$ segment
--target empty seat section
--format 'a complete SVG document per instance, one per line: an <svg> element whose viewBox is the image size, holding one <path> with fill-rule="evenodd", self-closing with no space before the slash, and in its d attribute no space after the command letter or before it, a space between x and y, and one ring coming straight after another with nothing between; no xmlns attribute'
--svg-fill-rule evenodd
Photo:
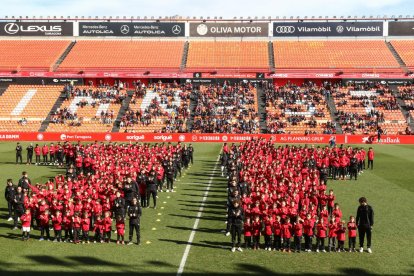
<svg viewBox="0 0 414 276"><path fill-rule="evenodd" d="M204 42L206 41L195 41L189 43L189 49L186 67L190 69L192 68L217 69L247 68L268 69L269 67L268 43L263 41L259 42L241 42L219 41L212 42L212 41Z"/></svg>
<svg viewBox="0 0 414 276"><path fill-rule="evenodd" d="M42 123L46 118L62 91L63 86L42 86L20 85L11 85L8 88L0 98L0 106L2 107L0 110L0 126L1 131L38 131Z"/></svg>
<svg viewBox="0 0 414 276"><path fill-rule="evenodd" d="M184 42L176 41L78 41L68 55L59 67L57 71L70 71L98 69L110 69L112 68L120 70L152 68L173 68L178 69L180 66L183 52Z"/></svg>
<svg viewBox="0 0 414 276"><path fill-rule="evenodd" d="M297 69L301 68L306 69L344 69L347 71L363 71L367 72L372 71L380 72L400 70L399 65L383 41L274 41L273 44L274 51L275 67L279 69Z"/></svg>
<svg viewBox="0 0 414 276"><path fill-rule="evenodd" d="M391 43L399 55L407 66L412 69L414 68L414 41L401 40L399 41L392 41Z"/></svg>
<svg viewBox="0 0 414 276"><path fill-rule="evenodd" d="M0 40L0 70L27 70L50 71L54 64L67 48L70 42L68 41L56 41L34 40Z"/></svg>

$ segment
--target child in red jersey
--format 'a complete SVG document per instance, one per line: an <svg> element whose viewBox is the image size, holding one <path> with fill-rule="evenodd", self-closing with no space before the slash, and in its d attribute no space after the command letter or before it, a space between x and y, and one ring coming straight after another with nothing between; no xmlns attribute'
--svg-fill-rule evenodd
<svg viewBox="0 0 414 276"><path fill-rule="evenodd" d="M62 240L62 224L63 218L61 213L60 210L56 210L55 215L52 215L52 223L54 231L55 237L54 242L61 242Z"/></svg>
<svg viewBox="0 0 414 276"><path fill-rule="evenodd" d="M335 198L334 192L331 188L331 190L329 190L329 195L326 196L328 208L329 215L333 215L332 214L334 208L334 204Z"/></svg>
<svg viewBox="0 0 414 276"><path fill-rule="evenodd" d="M87 212L86 212L83 213L83 217L81 220L82 238L82 243L87 243L91 242L89 240L90 220Z"/></svg>
<svg viewBox="0 0 414 276"><path fill-rule="evenodd" d="M103 221L101 216L99 215L97 215L96 219L94 222L94 229L93 229L95 233L94 239L94 243L98 242L103 243Z"/></svg>
<svg viewBox="0 0 414 276"><path fill-rule="evenodd" d="M39 240L39 241L43 241L44 239L44 235L46 232L46 237L48 241L50 240L49 223L50 218L48 209L46 209L43 214L40 215L39 218L41 232L41 236Z"/></svg>
<svg viewBox="0 0 414 276"><path fill-rule="evenodd" d="M71 212L70 210L66 210L65 216L63 218L63 224L65 233L65 237L64 242L70 242L73 240L72 227L72 219Z"/></svg>
<svg viewBox="0 0 414 276"><path fill-rule="evenodd" d="M348 230L349 248L349 252L356 252L355 245L356 245L357 227L354 216L350 216L350 220L347 225Z"/></svg>
<svg viewBox="0 0 414 276"><path fill-rule="evenodd" d="M75 212L75 213L72 220L73 230L73 234L74 238L73 242L76 244L78 244L80 242L81 234L81 219L78 212Z"/></svg>
<svg viewBox="0 0 414 276"><path fill-rule="evenodd" d="M245 248L251 248L252 244L252 226L251 221L249 217L247 217L245 222L244 225L244 234Z"/></svg>
<svg viewBox="0 0 414 276"><path fill-rule="evenodd" d="M332 215L336 217L335 218L336 223L339 223L341 221L342 217L342 210L341 212L340 207L338 203L335 203L334 208Z"/></svg>
<svg viewBox="0 0 414 276"><path fill-rule="evenodd" d="M20 218L22 225L22 239L23 241L27 241L30 237L31 219L32 221L30 209L26 209L25 213L20 217Z"/></svg>
<svg viewBox="0 0 414 276"><path fill-rule="evenodd" d="M314 234L313 231L315 221L314 220L311 215L311 214L308 213L305 220L304 219L303 225L305 241L305 251L307 252L311 252L312 250L312 239Z"/></svg>
<svg viewBox="0 0 414 276"><path fill-rule="evenodd" d="M105 216L103 221L103 225L104 229L103 228L104 234L105 242L110 243L112 227L112 221L111 214L108 210L106 213L105 211Z"/></svg>
<svg viewBox="0 0 414 276"><path fill-rule="evenodd" d="M337 226L336 234L337 236L338 243L337 252L344 252L345 232L346 232L345 221L341 221Z"/></svg>
<svg viewBox="0 0 414 276"><path fill-rule="evenodd" d="M257 250L259 249L260 241L261 224L259 215L255 215L254 220L252 224L253 243L253 250Z"/></svg>
<svg viewBox="0 0 414 276"><path fill-rule="evenodd" d="M290 241L292 234L292 223L291 225L290 220L287 216L284 220L284 222L281 227L281 235L283 242L284 253L285 252L291 252L290 245Z"/></svg>
<svg viewBox="0 0 414 276"><path fill-rule="evenodd" d="M316 235L317 239L316 246L316 252L321 252L319 251L326 252L325 247L324 249L326 235L327 229L326 223L325 222L324 217L320 217L320 220L316 222Z"/></svg>
<svg viewBox="0 0 414 276"><path fill-rule="evenodd" d="M328 227L329 232L328 237L328 252L334 251L335 249L335 245L337 234L337 225L336 221L335 216L332 216L329 222Z"/></svg>
<svg viewBox="0 0 414 276"><path fill-rule="evenodd" d="M301 249L301 244L303 232L303 220L298 216L297 215L296 220L293 226L294 233L294 237L295 249L297 253L300 253Z"/></svg>
<svg viewBox="0 0 414 276"><path fill-rule="evenodd" d="M116 223L117 237L117 244L125 244L124 240L125 228L125 223L124 219L122 215L118 215L116 219Z"/></svg>
<svg viewBox="0 0 414 276"><path fill-rule="evenodd" d="M273 231L274 237L273 248L275 251L278 250L282 250L282 246L281 229L281 220L280 216L276 216L276 218L273 223Z"/></svg>
<svg viewBox="0 0 414 276"><path fill-rule="evenodd" d="M273 221L270 214L264 219L263 224L263 232L265 240L265 250L271 251L272 241L271 242L272 234L272 227Z"/></svg>

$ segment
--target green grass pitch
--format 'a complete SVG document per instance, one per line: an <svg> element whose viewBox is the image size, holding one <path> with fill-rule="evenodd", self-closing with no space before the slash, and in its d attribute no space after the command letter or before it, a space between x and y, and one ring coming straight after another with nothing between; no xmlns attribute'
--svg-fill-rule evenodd
<svg viewBox="0 0 414 276"><path fill-rule="evenodd" d="M202 215L184 269L184 275L255 274L348 275L394 275L399 274L414 275L414 217L413 213L414 201L414 146L397 145L375 146L376 156L374 170L364 172L357 181L329 181L328 188L333 188L340 204L345 218L356 213L359 196L366 196L375 211L375 222L373 234L373 254L363 253L288 253L261 251L248 251L232 253L230 249L230 237L226 237L220 232L224 227L225 212L226 182L214 168L222 145L216 144L195 144L195 163L177 183L177 193L160 193L158 209L144 209L141 230L141 245L121 246L114 244L93 244L79 245L38 241L39 231L32 231L32 239L28 242L19 241L20 230L12 231L12 222L7 222L7 205L3 196L0 204L0 275L23 275L116 274L145 274L176 275L205 192L211 178L211 185ZM0 143L0 175L1 191L3 195L6 179L11 177L16 183L23 169L28 171L33 183L44 181L62 171L53 167L15 165L14 143Z"/></svg>

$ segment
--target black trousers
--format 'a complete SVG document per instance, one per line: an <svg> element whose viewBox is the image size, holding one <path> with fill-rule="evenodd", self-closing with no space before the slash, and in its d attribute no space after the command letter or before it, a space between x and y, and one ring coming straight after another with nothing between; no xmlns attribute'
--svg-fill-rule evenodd
<svg viewBox="0 0 414 276"><path fill-rule="evenodd" d="M320 237L317 238L316 249L323 250L325 249L325 238L318 238Z"/></svg>
<svg viewBox="0 0 414 276"><path fill-rule="evenodd" d="M46 238L49 239L50 239L50 236L49 225L45 225L47 226L41 226L41 238L44 238L45 233L46 234Z"/></svg>
<svg viewBox="0 0 414 276"><path fill-rule="evenodd" d="M32 164L32 160L33 154L27 154L27 163Z"/></svg>
<svg viewBox="0 0 414 276"><path fill-rule="evenodd" d="M15 208L14 213L14 227L17 227L18 225L18 218L20 218L24 213L25 212L23 208Z"/></svg>
<svg viewBox="0 0 414 276"><path fill-rule="evenodd" d="M253 246L257 248L259 247L260 243L260 235L256 235L258 236L253 236Z"/></svg>
<svg viewBox="0 0 414 276"><path fill-rule="evenodd" d="M173 177L167 177L167 189L173 189L173 185L174 179Z"/></svg>
<svg viewBox="0 0 414 276"><path fill-rule="evenodd" d="M55 154L50 154L50 162L53 163L55 162Z"/></svg>
<svg viewBox="0 0 414 276"><path fill-rule="evenodd" d="M22 154L21 153L19 154L16 153L16 165L19 161L20 159L20 164L22 164Z"/></svg>
<svg viewBox="0 0 414 276"><path fill-rule="evenodd" d="M373 167L373 160L368 160L368 168L367 166L368 170L370 167L372 171Z"/></svg>
<svg viewBox="0 0 414 276"><path fill-rule="evenodd" d="M273 236L270 235L264 235L265 243L265 248L270 248L272 245L272 241L271 237Z"/></svg>
<svg viewBox="0 0 414 276"><path fill-rule="evenodd" d="M273 242L273 248L277 250L280 250L282 246L281 242L282 240L281 241L281 236L276 236L275 234Z"/></svg>
<svg viewBox="0 0 414 276"><path fill-rule="evenodd" d="M244 239L245 243L245 247L246 249L251 247L252 245L252 237L250 236L245 236Z"/></svg>
<svg viewBox="0 0 414 276"><path fill-rule="evenodd" d="M240 225L232 224L231 229L231 235L232 243L232 247L235 247L236 245L236 238L237 240L237 247L240 247L241 239L242 230L242 226Z"/></svg>
<svg viewBox="0 0 414 276"><path fill-rule="evenodd" d="M154 203L154 207L156 207L156 201L157 191L155 190L150 190L148 191L147 192L147 206L151 205L150 204L150 199L152 194L152 198Z"/></svg>
<svg viewBox="0 0 414 276"><path fill-rule="evenodd" d="M302 236L294 236L295 250L297 251L301 251L301 246Z"/></svg>
<svg viewBox="0 0 414 276"><path fill-rule="evenodd" d="M106 231L104 234L104 236L107 242L108 240L108 243L111 239L111 231Z"/></svg>
<svg viewBox="0 0 414 276"><path fill-rule="evenodd" d="M283 238L283 246L285 250L289 250L290 249L290 245L291 241L290 238Z"/></svg>
<svg viewBox="0 0 414 276"><path fill-rule="evenodd" d="M344 249L344 241L338 241L338 247L337 248L339 252L339 250L343 251Z"/></svg>
<svg viewBox="0 0 414 276"><path fill-rule="evenodd" d="M191 155L190 154L189 159L192 165L193 163L193 155Z"/></svg>
<svg viewBox="0 0 414 276"><path fill-rule="evenodd" d="M48 162L48 155L43 155L43 162L46 163Z"/></svg>
<svg viewBox="0 0 414 276"><path fill-rule="evenodd" d="M86 242L89 242L89 231L84 231L83 229L82 234L82 240Z"/></svg>
<svg viewBox="0 0 414 276"><path fill-rule="evenodd" d="M349 242L349 249L352 250L350 249L355 249L356 245L356 237L349 237L348 244Z"/></svg>
<svg viewBox="0 0 414 276"><path fill-rule="evenodd" d="M134 228L136 232L137 241L137 244L140 244L140 225L136 224L130 224L129 227L129 242L132 242L133 238Z"/></svg>
<svg viewBox="0 0 414 276"><path fill-rule="evenodd" d="M13 203L11 201L7 201L8 205L8 213L10 218L12 217L13 213Z"/></svg>
<svg viewBox="0 0 414 276"><path fill-rule="evenodd" d="M312 250L312 236L306 235L304 235L305 243L305 250Z"/></svg>
<svg viewBox="0 0 414 276"><path fill-rule="evenodd" d="M55 238L57 241L61 241L62 239L62 230L54 230Z"/></svg>
<svg viewBox="0 0 414 276"><path fill-rule="evenodd" d="M367 225L365 226L363 225L358 227L359 239L360 247L363 247L364 244L365 234L367 238L367 247L370 248L371 246L371 227Z"/></svg>
<svg viewBox="0 0 414 276"><path fill-rule="evenodd" d="M357 180L357 177L358 173L356 168L351 168L350 171L350 179L351 181L354 176L355 180Z"/></svg>
<svg viewBox="0 0 414 276"><path fill-rule="evenodd" d="M72 240L73 238L72 229L70 228L68 229L63 230L65 231L65 240L70 240L68 239Z"/></svg>
<svg viewBox="0 0 414 276"><path fill-rule="evenodd" d="M328 251L334 250L335 249L336 239L335 237L331 237L329 238L328 239Z"/></svg>
<svg viewBox="0 0 414 276"><path fill-rule="evenodd" d="M81 237L81 229L79 228L75 228L73 229L74 235L73 233L74 237L74 242L79 242L79 241Z"/></svg>
<svg viewBox="0 0 414 276"><path fill-rule="evenodd" d="M35 159L35 163L37 163L37 164L41 162L40 159L40 155L36 155Z"/></svg>

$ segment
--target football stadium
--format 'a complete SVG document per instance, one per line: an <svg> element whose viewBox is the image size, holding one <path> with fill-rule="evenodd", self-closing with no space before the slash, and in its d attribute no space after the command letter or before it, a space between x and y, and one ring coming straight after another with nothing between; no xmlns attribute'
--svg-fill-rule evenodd
<svg viewBox="0 0 414 276"><path fill-rule="evenodd" d="M382 16L229 16L122 16L109 15L35 16L1 15L0 22L0 180L5 197L0 202L0 275L99 275L122 274L174 275L289 275L414 275L413 199L414 159L414 15Z"/></svg>

